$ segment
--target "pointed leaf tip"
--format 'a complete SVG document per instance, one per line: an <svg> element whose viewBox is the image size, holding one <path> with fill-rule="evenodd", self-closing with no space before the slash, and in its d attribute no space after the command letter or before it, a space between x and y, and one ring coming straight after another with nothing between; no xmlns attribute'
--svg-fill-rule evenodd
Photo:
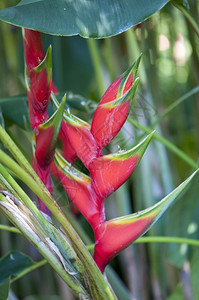
<svg viewBox="0 0 199 300"><path fill-rule="evenodd" d="M101 149L104 147L115 137L122 127L126 120L129 112L130 104L132 100L136 90L139 81L136 77L137 69L140 61L140 57L133 65L132 67L128 69L125 73L115 80L109 87L103 96L94 114L91 126L91 132L95 139L99 148Z"/></svg>
<svg viewBox="0 0 199 300"><path fill-rule="evenodd" d="M102 224L96 229L95 234L96 241L95 245L95 249L94 258L99 268L103 272L106 265L119 253L133 242L140 237L150 229L166 210L174 201L180 194L188 185L193 178L199 171L198 169L167 196L152 207L131 215L118 218L108 221Z"/></svg>
<svg viewBox="0 0 199 300"><path fill-rule="evenodd" d="M133 64L133 65L124 72L121 77L123 77L122 78L118 91L117 95L118 97L124 95L128 90L132 88L132 86L135 82L137 78L136 79L138 69L142 55L142 53L138 58Z"/></svg>

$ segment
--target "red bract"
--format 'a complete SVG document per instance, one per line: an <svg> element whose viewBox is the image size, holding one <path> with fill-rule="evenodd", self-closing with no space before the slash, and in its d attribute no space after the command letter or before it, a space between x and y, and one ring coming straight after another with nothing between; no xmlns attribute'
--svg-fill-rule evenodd
<svg viewBox="0 0 199 300"><path fill-rule="evenodd" d="M119 253L144 233L149 226L150 226L154 219L155 215L151 214L141 217L135 217L127 216L120 218L107 221L99 226L95 231L95 249L94 258L96 263L101 271L103 272L106 265Z"/></svg>
<svg viewBox="0 0 199 300"><path fill-rule="evenodd" d="M97 146L97 144L93 136L90 131L90 124L89 124L73 115L68 111L65 111L63 118L62 127L62 133L67 139L71 145L74 150L75 153L80 159L87 168L88 168L91 161L99 155L99 150ZM53 94L51 98L56 107L57 107L58 104Z"/></svg>
<svg viewBox="0 0 199 300"><path fill-rule="evenodd" d="M64 122L62 122L61 131L60 129L59 139L61 143L62 147L62 149L61 153L64 158L70 163L73 163L77 157L76 153L72 147L65 134L64 127L65 126Z"/></svg>
<svg viewBox="0 0 199 300"><path fill-rule="evenodd" d="M94 191L91 186L91 179L87 176L71 166L58 152L55 156L54 163L51 167L52 172L60 181L71 199L90 224L94 230L100 224L105 221L104 206L102 200L98 197Z"/></svg>
<svg viewBox="0 0 199 300"><path fill-rule="evenodd" d="M43 113L39 112L33 108L33 104L32 96L31 92L29 88L27 88L28 101L29 111L29 117L31 126L33 130L38 127L41 123L46 122L48 119L48 112L47 110L44 112Z"/></svg>
<svg viewBox="0 0 199 300"><path fill-rule="evenodd" d="M28 75L27 76L27 83L29 91L29 103L31 100L31 105L32 111L34 115L36 114L40 116L40 124L48 119L48 111L47 111L50 98L52 78L52 50L50 46L45 57L43 61L36 67L30 70ZM33 118L32 123L33 129L35 129L38 125L38 121L33 123L34 119Z"/></svg>
<svg viewBox="0 0 199 300"><path fill-rule="evenodd" d="M66 97L64 96L58 110L54 113L54 114L47 122L42 124L37 127L36 134L36 149L35 153L37 160L38 163L40 167L45 168L49 167L53 159L58 138L60 130L63 117L63 113L65 104Z"/></svg>
<svg viewBox="0 0 199 300"><path fill-rule="evenodd" d="M153 133L152 133L135 147L128 151L123 152L104 156L94 159L90 165L89 168L92 179L92 185L96 193L102 198L106 198L123 184L128 178L134 170L145 151L152 137Z"/></svg>
<svg viewBox="0 0 199 300"><path fill-rule="evenodd" d="M45 55L43 48L42 43L41 33L40 32L28 29L23 29L23 37L24 53L26 65L28 73L29 73L29 71L40 64L40 62L44 59Z"/></svg>
<svg viewBox="0 0 199 300"><path fill-rule="evenodd" d="M96 140L97 144L100 149L107 145L117 134L120 130L127 118L129 110L130 103L133 96L136 90L138 82L138 78L136 76L137 71L140 60L140 57L134 65L121 76L114 81L107 90L101 100L94 114L91 127L91 132Z"/></svg>
<svg viewBox="0 0 199 300"><path fill-rule="evenodd" d="M51 64L50 60L52 59L51 56L51 48L49 48L45 59L36 67L29 72L30 83L30 87L33 101L33 105L34 109L42 113L46 111L49 103L51 90L52 76L52 71L50 65L48 67L48 63Z"/></svg>

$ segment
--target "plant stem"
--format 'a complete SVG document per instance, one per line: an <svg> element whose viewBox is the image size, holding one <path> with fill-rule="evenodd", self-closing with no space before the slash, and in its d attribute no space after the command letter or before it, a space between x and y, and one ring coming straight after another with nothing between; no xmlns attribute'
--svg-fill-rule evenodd
<svg viewBox="0 0 199 300"><path fill-rule="evenodd" d="M166 139L159 135L155 133L153 136L154 138L163 144L171 151L174 153L188 164L194 169L197 169L199 166L195 161L191 159L188 155L178 148L172 143L170 142ZM152 129L149 127L147 127L130 118L126 119L133 125L138 128L142 130L147 133L150 133Z"/></svg>
<svg viewBox="0 0 199 300"><path fill-rule="evenodd" d="M145 237L141 237L134 242L134 243L138 244L139 243L170 243L185 244L193 246L198 246L199 248L199 240L187 238L176 237L164 236L147 236ZM94 248L94 244L91 244L86 247L90 250L91 250Z"/></svg>
<svg viewBox="0 0 199 300"><path fill-rule="evenodd" d="M45 259L42 260L27 268L21 272L15 277L12 280L11 278L11 283L15 282L17 280L29 273L47 264L49 262Z"/></svg>
<svg viewBox="0 0 199 300"><path fill-rule="evenodd" d="M199 240L186 238L172 237L154 236L149 236L147 237L142 237L138 239L135 243L170 243L185 244L193 246L198 246L199 248Z"/></svg>
<svg viewBox="0 0 199 300"><path fill-rule="evenodd" d="M199 38L199 27L195 20L194 19L185 7L181 4L176 1L172 1L174 0L171 1L174 6L180 10L187 19L198 36Z"/></svg>
<svg viewBox="0 0 199 300"><path fill-rule="evenodd" d="M99 51L97 43L97 41L93 39L88 39L87 41L91 56L92 59L95 72L97 83L100 96L100 98L103 94L105 90L104 82L103 78L102 65Z"/></svg>
<svg viewBox="0 0 199 300"><path fill-rule="evenodd" d="M21 234L21 233L17 228L5 225L0 224L0 230L8 231L14 233Z"/></svg>
<svg viewBox="0 0 199 300"><path fill-rule="evenodd" d="M164 113L159 116L155 121L155 122L152 123L151 127L155 127L155 125L156 125L164 118L174 109L180 104L186 100L193 95L197 93L199 93L199 86L197 86L184 95L171 104L164 112Z"/></svg>

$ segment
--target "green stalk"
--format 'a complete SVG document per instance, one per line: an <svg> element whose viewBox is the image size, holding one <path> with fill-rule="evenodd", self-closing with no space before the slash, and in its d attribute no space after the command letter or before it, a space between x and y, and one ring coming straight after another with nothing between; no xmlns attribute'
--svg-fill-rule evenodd
<svg viewBox="0 0 199 300"><path fill-rule="evenodd" d="M152 124L151 127L154 127L164 118L180 104L186 100L193 95L199 92L199 86L197 86L184 95L171 104L164 112L164 113L159 116Z"/></svg>
<svg viewBox="0 0 199 300"><path fill-rule="evenodd" d="M0 224L0 230L8 231L14 233L21 234L21 232L15 227L13 227L5 225Z"/></svg>
<svg viewBox="0 0 199 300"><path fill-rule="evenodd" d="M55 245L48 236L41 226L38 221L31 213L27 208L16 199L15 200L10 197L4 196L0 193L0 210L15 226L19 228L24 235L39 251L43 255L62 278L72 289L76 295L88 296L88 292L85 288L79 281L76 277L77 273L70 273L70 269L68 269L59 253Z"/></svg>
<svg viewBox="0 0 199 300"><path fill-rule="evenodd" d="M100 98L103 94L105 90L104 82L103 77L102 65L101 61L100 54L97 43L98 42L94 39L87 39L87 41L91 56L95 72L96 79L100 96Z"/></svg>
<svg viewBox="0 0 199 300"><path fill-rule="evenodd" d="M24 276L33 271L47 264L49 262L45 259L42 260L29 267L22 271L16 276L12 279L11 278L11 283L12 283Z"/></svg>
<svg viewBox="0 0 199 300"><path fill-rule="evenodd" d="M195 246L199 247L199 240L187 238L171 237L165 236L167 237L159 236L148 236L146 237L142 237L135 241L135 243L170 243L185 244L193 246Z"/></svg>
<svg viewBox="0 0 199 300"><path fill-rule="evenodd" d="M180 10L187 19L190 24L198 36L199 38L199 27L198 25L187 9L181 4L176 1L172 1L174 0L171 1L174 6Z"/></svg>
<svg viewBox="0 0 199 300"><path fill-rule="evenodd" d="M188 155L178 148L172 143L170 142L166 139L159 135L155 133L153 136L153 138L154 138L163 144L171 151L187 163L191 167L196 170L199 166L195 161L191 159ZM146 133L150 133L152 129L141 124L140 124L136 121L130 118L126 119L133 125L138 128L142 130Z"/></svg>
<svg viewBox="0 0 199 300"><path fill-rule="evenodd" d="M144 236L146 237L141 237L137 239L134 243L138 244L139 243L171 243L182 244L186 244L191 246L195 246L199 247L199 240L188 238L175 237L165 236ZM91 244L86 247L90 250L91 250L94 248L94 244Z"/></svg>

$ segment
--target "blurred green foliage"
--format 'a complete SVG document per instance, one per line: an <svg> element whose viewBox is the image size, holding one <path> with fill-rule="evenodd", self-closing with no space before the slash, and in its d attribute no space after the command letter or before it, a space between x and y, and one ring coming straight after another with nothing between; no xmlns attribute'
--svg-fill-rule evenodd
<svg viewBox="0 0 199 300"><path fill-rule="evenodd" d="M192 90L194 91L188 96L155 126L157 133L176 146L198 164L199 142L199 39L184 16L169 3L165 8L140 25L112 38L95 41L99 54L104 89L131 64L142 51L143 55L140 71L140 84L136 99L132 106L129 118L150 128L169 106ZM127 292L122 300L130 295L142 300L155 299L199 299L198 286L197 282L199 261L198 250L186 245L164 244L151 244L146 246L141 244L131 246L112 262L112 266L122 281L121 286ZM191 173L193 167L161 143L155 140L147 151L133 177L125 186L120 188L107 202L109 217L115 217L148 207L156 202L168 193ZM43 35L44 47L52 43L53 53L53 79L60 91L65 92L71 91L98 102L102 96L95 75L95 71L88 41L80 37L58 37ZM24 95L26 91L23 77L24 67L22 42L20 29L0 22L0 99L17 95ZM160 235L199 238L199 191L198 178L195 178L189 190L162 218L149 233L149 235ZM47 266L14 283L13 289L18 298L26 300L49 299L73 299L69 291ZM20 128L15 122L4 115L0 108L0 121L27 155L30 159L31 146L30 142L31 132L27 124L27 131ZM36 259L41 258L28 243L20 236L1 231L0 236L0 255L4 254L11 249L23 250ZM106 151L113 151L119 145L123 148L129 148L145 133L129 123L124 126L115 143L107 147ZM92 240L91 231L82 216L75 217L69 213L69 203L63 190L56 186L58 193L56 197L77 228L81 227L85 239ZM27 108L24 96L20 98L22 106L16 108L11 105L6 108L11 115L17 112L17 117L23 119ZM190 0L190 12L195 20L199 20L199 2ZM92 112L84 114L77 109L72 108L74 112L88 121ZM15 4L19 1L7 1L6 6ZM4 8L6 1L0 1L0 9ZM8 224L5 218L0 216L1 223ZM189 291L192 298L185 298Z"/></svg>

